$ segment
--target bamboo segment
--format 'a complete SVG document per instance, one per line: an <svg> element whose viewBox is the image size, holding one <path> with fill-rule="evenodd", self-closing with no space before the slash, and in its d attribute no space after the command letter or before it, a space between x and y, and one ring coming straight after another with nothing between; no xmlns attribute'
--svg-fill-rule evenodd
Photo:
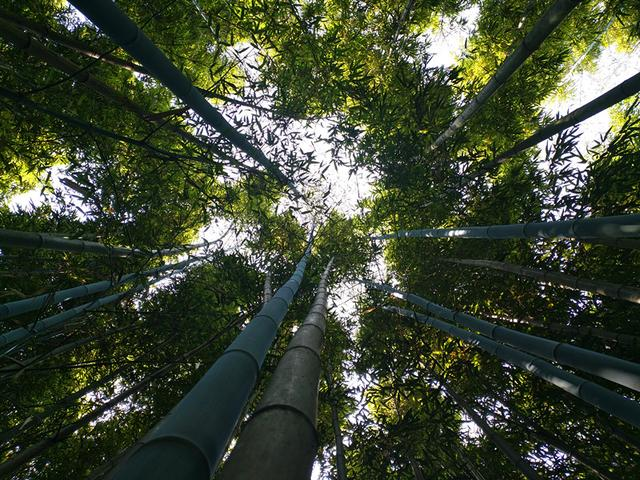
<svg viewBox="0 0 640 480"><path fill-rule="evenodd" d="M530 353L601 377L640 392L640 364L596 352L572 345L524 333L494 324L462 312L455 311L431 302L414 294L408 294L388 285L362 281L365 285L394 294L415 305L422 307L429 313L459 324L467 328L475 330L488 337L523 350Z"/></svg>
<svg viewBox="0 0 640 480"><path fill-rule="evenodd" d="M327 299L327 280L332 260L322 275L315 299L308 315L290 342L276 369L260 403L242 431L236 445L225 464L219 476L220 480L259 478L263 480L296 480L310 477L314 459L318 445L316 427L318 385L320 374L320 356L326 325Z"/></svg>
<svg viewBox="0 0 640 480"><path fill-rule="evenodd" d="M640 404L590 381L565 371L539 358L499 343L482 336L457 327L437 319L416 313L412 311L395 307L383 307L387 310L406 317L412 318L438 329L481 349L509 363L533 374L575 396L603 411L615 416L627 423L636 427L640 427Z"/></svg>
<svg viewBox="0 0 640 480"><path fill-rule="evenodd" d="M192 83L130 19L111 0L72 0L71 3L114 41L140 62L144 68L148 71L190 108L234 145L267 169L282 185L287 185L297 194L297 190L276 164L270 161L261 150L250 143L245 136L228 123L221 113L209 103Z"/></svg>
<svg viewBox="0 0 640 480"><path fill-rule="evenodd" d="M146 480L152 478L156 480L209 480L213 475L241 413L257 380L261 365L294 296L300 286L311 249L311 240L293 275L275 294L193 388L173 409L166 417L139 442L115 469L111 478L115 480Z"/></svg>
<svg viewBox="0 0 640 480"><path fill-rule="evenodd" d="M629 214L625 215L545 222L535 222L520 224L515 224L434 229L404 230L389 234L371 237L375 240L382 240L411 237L422 238L464 238L487 239L504 239L531 238L554 239L571 238L580 240L607 239L634 237L640 237L640 214Z"/></svg>
<svg viewBox="0 0 640 480"><path fill-rule="evenodd" d="M462 112L452 123L433 143L430 147L431 151L435 150L456 133L470 117L474 115L489 99L515 72L533 52L537 50L543 42L578 4L581 0L556 0L551 7L547 9L543 15L538 21L516 49L505 60L494 75L478 94L470 101Z"/></svg>
<svg viewBox="0 0 640 480"><path fill-rule="evenodd" d="M271 299L273 295L271 281L271 274L272 273L268 272L265 275L265 279L263 293L263 303L267 303Z"/></svg>
<svg viewBox="0 0 640 480"><path fill-rule="evenodd" d="M513 273L519 275L535 279L548 284L557 285L570 289L595 293L617 299L625 300L634 303L640 303L640 288L596 280L585 279L566 274L530 268L504 262L487 260L473 259L441 259L445 261L458 264L490 268L496 270Z"/></svg>

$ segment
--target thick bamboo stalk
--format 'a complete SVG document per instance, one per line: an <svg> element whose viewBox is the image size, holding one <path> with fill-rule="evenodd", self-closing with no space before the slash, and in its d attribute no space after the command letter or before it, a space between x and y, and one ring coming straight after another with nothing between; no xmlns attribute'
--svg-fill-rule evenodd
<svg viewBox="0 0 640 480"><path fill-rule="evenodd" d="M451 137L464 125L466 121L478 111L501 86L507 81L532 53L536 51L543 42L578 4L581 0L556 0L545 12L519 45L505 60L494 75L478 94L468 103L462 112L442 134L431 145L430 150L435 150Z"/></svg>
<svg viewBox="0 0 640 480"><path fill-rule="evenodd" d="M437 319L408 310L395 307L384 307L385 309L403 316L415 319L485 351L509 363L533 374L575 396L599 409L617 417L630 425L640 428L640 404L601 386L559 368L537 357L491 340L481 335L473 333Z"/></svg>
<svg viewBox="0 0 640 480"><path fill-rule="evenodd" d="M327 280L331 266L332 260L322 275L316 296L309 313L289 344L275 371L260 403L241 433L234 448L219 475L219 480L259 478L263 480L296 480L310 477L317 446L316 418L318 386L321 367L320 353L324 339L327 305Z"/></svg>
<svg viewBox="0 0 640 480"><path fill-rule="evenodd" d="M571 275L538 269L531 268L499 261L476 259L466 259L444 258L443 261L463 265L491 268L492 269L532 278L541 282L570 289L595 293L616 299L625 300L634 303L640 303L640 288L598 280L592 280L581 278Z"/></svg>
<svg viewBox="0 0 640 480"><path fill-rule="evenodd" d="M426 238L465 238L488 239L504 239L531 238L554 239L571 238L580 240L609 239L632 237L640 237L640 214L628 214L615 216L545 222L534 222L522 224L515 224L434 229L404 230L389 234L371 237L375 240L385 240L395 238L415 237Z"/></svg>
<svg viewBox="0 0 640 480"><path fill-rule="evenodd" d="M540 480L539 476L529 463L523 459L519 453L498 433L492 429L486 421L459 395L443 380L440 377L438 380L444 385L445 391L461 409L465 411L466 413L494 444L525 477L530 480Z"/></svg>
<svg viewBox="0 0 640 480"><path fill-rule="evenodd" d="M15 453L7 460L0 464L0 476L10 473L20 468L34 458L38 456L49 448L63 441L80 429L88 425L107 411L136 393L140 391L153 381L164 376L174 368L212 343L224 332L217 332L204 342L148 375L141 380L77 420L56 430L53 435ZM232 327L236 322L231 322L225 329Z"/></svg>
<svg viewBox="0 0 640 480"><path fill-rule="evenodd" d="M81 298L105 291L110 289L133 281L142 278L153 276L174 269L179 270L189 265L199 258L193 257L184 261L178 263L166 265L138 273L129 273L115 280L104 280L44 294L7 303L0 305L0 320L9 318L29 312L39 310L49 305L57 304L72 299Z"/></svg>
<svg viewBox="0 0 640 480"><path fill-rule="evenodd" d="M193 84L129 18L111 0L71 0L71 3L114 41L135 58L156 78L166 87L170 90L191 109L235 146L244 152L264 167L281 183L288 186L297 194L297 190L276 164L270 161L261 150L250 143L245 136L228 123L221 113L207 101Z"/></svg>
<svg viewBox="0 0 640 480"><path fill-rule="evenodd" d="M294 273L289 280L260 311L195 386L161 422L140 441L115 469L112 476L114 480L154 479L189 480L210 479L224 452L225 448L248 398L255 385L260 368L292 300L300 285L311 249L311 241L308 246Z"/></svg>
<svg viewBox="0 0 640 480"><path fill-rule="evenodd" d="M593 100L544 127L541 128L529 137L505 152L499 155L495 161L489 168L501 164L507 159L559 133L564 130L577 124L589 118L631 96L640 91L640 74L639 72L605 93Z"/></svg>
<svg viewBox="0 0 640 480"><path fill-rule="evenodd" d="M640 364L621 359L572 345L524 333L494 324L462 312L449 309L413 294L408 294L388 285L362 281L366 285L393 294L423 308L429 313L440 317L476 331L494 340L502 342L543 358L593 374L640 392Z"/></svg>

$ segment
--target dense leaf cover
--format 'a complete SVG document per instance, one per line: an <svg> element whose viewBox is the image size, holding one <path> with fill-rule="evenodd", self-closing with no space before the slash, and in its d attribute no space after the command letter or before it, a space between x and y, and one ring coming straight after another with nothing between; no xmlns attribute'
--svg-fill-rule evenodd
<svg viewBox="0 0 640 480"><path fill-rule="evenodd" d="M317 471L325 478L379 479L518 479L524 476L491 439L497 434L544 479L628 479L640 477L640 434L637 430L538 378L446 334L383 309L385 305L413 308L402 300L362 285L357 278L382 282L503 326L640 363L639 304L478 266L480 260L639 288L640 251L636 238L624 242L567 240L397 239L377 243L370 237L399 230L521 223L640 213L640 106L633 96L610 109L611 128L585 145L579 125L500 162L499 155L554 119L543 106L551 99L571 96L570 72L598 70L603 54L635 52L640 41L640 3L626 0L583 1L459 131L435 150L429 148L520 42L552 2L521 0L304 0L120 0L116 2L225 118L270 158L305 197L299 198L261 165L204 122L134 60L63 0L6 0L0 7L0 228L51 234L143 250L152 254L119 258L72 252L0 248L0 303L8 302L141 271L186 258L198 258L184 270L150 286L153 278L138 282L140 291L0 351L0 469L34 445L41 449L11 470L15 479L101 478L190 390L261 307L264 277L268 271L275 291L290 277L314 231L313 249L306 272L245 411L245 418L256 406L297 327L308 313L320 276L331 257L335 259L329 283L329 308L319 391ZM87 302L79 297L0 321L1 334ZM434 44L448 27L468 32L461 52L451 65L439 63ZM639 402L640 393L566 366L567 370ZM208 246L168 259L152 252L199 241L204 236ZM474 425L470 411L483 418L492 434ZM370 194L359 194L363 175L371 181ZM125 292L127 286L116 286L107 293ZM17 201L27 193L35 204Z"/></svg>

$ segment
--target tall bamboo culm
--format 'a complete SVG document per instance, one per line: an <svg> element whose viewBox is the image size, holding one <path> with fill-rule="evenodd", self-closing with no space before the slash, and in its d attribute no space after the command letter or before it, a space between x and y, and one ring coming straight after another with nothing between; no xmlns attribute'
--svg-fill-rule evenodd
<svg viewBox="0 0 640 480"><path fill-rule="evenodd" d="M113 40L133 57L137 59L144 68L170 90L188 107L196 113L230 142L260 164L280 182L290 187L294 193L299 194L288 178L282 172L277 165L270 161L260 149L251 144L245 136L228 123L222 114L208 102L194 85L135 24L135 23L120 10L115 3L109 0L71 0L70 3L80 11Z"/></svg>
<svg viewBox="0 0 640 480"><path fill-rule="evenodd" d="M424 309L429 313L459 324L464 327L476 331L494 340L502 342L543 358L593 374L640 392L640 364L596 352L569 344L556 341L524 333L494 324L465 313L450 309L413 294L403 292L391 286L367 281L360 281L367 286L393 294L411 303Z"/></svg>
<svg viewBox="0 0 640 480"><path fill-rule="evenodd" d="M560 24L572 10L579 4L581 0L556 0L546 11L523 40L505 60L494 75L478 94L468 103L462 112L451 124L433 143L430 147L432 151L441 146L445 141L453 136L488 100L515 72L525 61Z"/></svg>
<svg viewBox="0 0 640 480"><path fill-rule="evenodd" d="M318 385L321 367L320 356L326 325L327 297L327 280L331 266L332 260L322 275L315 299L308 315L290 342L274 373L259 405L243 429L237 442L218 478L224 480L260 479L265 480L294 480L310 478L313 463L318 445L316 426Z"/></svg>
<svg viewBox="0 0 640 480"><path fill-rule="evenodd" d="M398 232L371 237L375 240L383 240L412 237L417 238L463 238L486 239L523 239L527 238L556 239L566 238L589 241L600 239L613 239L633 237L640 237L640 213L614 216L544 222L530 222L532 223L465 227L407 230L399 230Z"/></svg>
<svg viewBox="0 0 640 480"><path fill-rule="evenodd" d="M163 420L132 448L130 452L114 470L110 478L120 480L183 480L210 480L222 456L251 392L255 386L260 368L291 302L301 283L311 249L311 239L294 273L216 361L208 371Z"/></svg>
<svg viewBox="0 0 640 480"><path fill-rule="evenodd" d="M597 280L590 280L562 273L530 268L499 261L476 259L465 259L445 258L444 261L461 265L465 265L490 268L495 270L512 273L537 280L544 283L555 285L570 289L595 293L617 299L628 301L636 304L640 303L640 288Z"/></svg>
<svg viewBox="0 0 640 480"><path fill-rule="evenodd" d="M533 374L571 394L603 411L615 416L633 426L640 428L640 404L615 392L559 368L537 357L494 341L485 337L454 326L446 322L408 310L396 307L383 307L387 310L405 317L412 318L447 333L452 336L481 349L509 363Z"/></svg>

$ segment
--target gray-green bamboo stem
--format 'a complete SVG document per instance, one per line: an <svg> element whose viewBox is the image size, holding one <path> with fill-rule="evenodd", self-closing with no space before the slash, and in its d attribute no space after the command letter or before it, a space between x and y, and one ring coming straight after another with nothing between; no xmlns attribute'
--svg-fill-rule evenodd
<svg viewBox="0 0 640 480"><path fill-rule="evenodd" d="M456 393L443 379L439 378L445 388L445 391L453 400L473 421L485 434L504 454L515 467L529 480L540 480L539 476L529 463L524 460L518 452L499 434L491 428L488 424L471 406L466 403L463 398Z"/></svg>
<svg viewBox="0 0 640 480"><path fill-rule="evenodd" d="M337 479L340 480L347 480L346 466L345 457L343 437L340 425L336 402L331 398L330 402L332 425L336 450L335 461L336 461Z"/></svg>
<svg viewBox="0 0 640 480"><path fill-rule="evenodd" d="M278 166L269 160L261 150L250 143L245 136L228 123L221 113L209 103L192 83L132 21L111 0L72 0L71 3L114 41L141 63L143 67L147 70L191 109L235 146L244 152L260 164L283 185L287 185L299 196L299 192Z"/></svg>
<svg viewBox="0 0 640 480"><path fill-rule="evenodd" d="M441 146L445 141L453 136L489 99L516 71L555 29L578 4L580 0L556 0L545 12L519 45L505 60L494 75L478 94L468 103L462 112L442 134L431 145L430 150L434 150Z"/></svg>
<svg viewBox="0 0 640 480"><path fill-rule="evenodd" d="M263 480L295 480L309 478L318 446L316 427L318 385L321 368L320 354L326 327L327 295L327 280L331 266L332 260L322 275L315 299L308 315L292 339L278 365L259 405L242 431L234 448L219 475L220 480L259 478Z"/></svg>
<svg viewBox="0 0 640 480"><path fill-rule="evenodd" d="M509 363L533 374L573 395L603 411L615 416L627 423L636 427L640 428L640 404L601 386L554 366L548 362L529 354L499 343L482 336L457 327L437 319L408 310L395 307L384 307L385 309L403 316L415 319L485 351Z"/></svg>
<svg viewBox="0 0 640 480"><path fill-rule="evenodd" d="M640 91L640 74L639 72L605 93L561 118L540 129L533 134L510 149L498 156L495 162L489 168L504 162L507 159L561 132L566 129L575 125L603 111Z"/></svg>
<svg viewBox="0 0 640 480"><path fill-rule="evenodd" d="M640 364L621 359L572 345L524 333L494 324L465 313L453 310L434 303L417 295L406 293L388 285L364 281L360 281L366 285L390 293L424 309L430 313L478 332L494 340L502 342L543 358L593 374L640 392Z"/></svg>
<svg viewBox="0 0 640 480"><path fill-rule="evenodd" d="M0 320L9 318L26 313L43 309L47 306L56 304L73 299L81 298L108 290L142 278L158 275L169 270L179 270L199 259L196 256L182 262L166 265L138 273L131 273L124 275L116 280L104 280L44 294L7 303L0 305Z"/></svg>
<svg viewBox="0 0 640 480"><path fill-rule="evenodd" d="M213 474L256 382L260 368L291 302L301 283L311 248L311 239L307 248L289 281L279 289L271 300L267 303L192 389L161 422L133 447L130 452L115 469L111 478L117 480L146 480L150 478L157 480L209 480Z"/></svg>
<svg viewBox="0 0 640 480"><path fill-rule="evenodd" d="M589 336L615 342L627 346L640 346L640 336L614 332L599 327L583 326L578 326L568 325L557 322L552 322L546 323L542 322L538 322L532 319L515 319L492 315L486 315L493 319L515 324L521 324L549 330L561 333L570 334L574 336L588 337Z"/></svg>
<svg viewBox="0 0 640 480"><path fill-rule="evenodd" d="M555 285L570 289L595 293L616 299L625 300L636 304L640 303L640 288L603 281L586 279L566 274L538 269L531 268L499 261L476 259L464 259L444 258L443 261L461 265L465 265L490 268L495 270L512 273L537 280L544 283Z"/></svg>
<svg viewBox="0 0 640 480"><path fill-rule="evenodd" d="M522 224L516 224L433 229L403 230L394 233L371 237L375 240L383 240L412 237L421 238L464 238L487 239L505 239L530 238L553 239L571 238L579 240L610 239L633 237L640 237L640 214L628 214L615 216L545 222L534 222Z"/></svg>

